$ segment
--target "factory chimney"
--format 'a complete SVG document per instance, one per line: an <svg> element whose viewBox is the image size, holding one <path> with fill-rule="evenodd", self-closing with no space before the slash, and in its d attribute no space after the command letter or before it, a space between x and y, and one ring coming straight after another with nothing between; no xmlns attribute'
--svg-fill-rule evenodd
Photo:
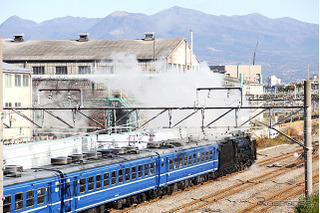
<svg viewBox="0 0 320 213"><path fill-rule="evenodd" d="M147 41L154 40L155 38L155 32L144 32L145 37L144 40Z"/></svg>
<svg viewBox="0 0 320 213"><path fill-rule="evenodd" d="M81 42L85 42L89 41L89 40L88 36L91 35L87 32L82 32L84 33L78 33L79 37L79 40L77 41Z"/></svg>
<svg viewBox="0 0 320 213"><path fill-rule="evenodd" d="M16 33L12 35L14 36L14 42L22 42L25 40L23 38L24 34L22 33Z"/></svg>

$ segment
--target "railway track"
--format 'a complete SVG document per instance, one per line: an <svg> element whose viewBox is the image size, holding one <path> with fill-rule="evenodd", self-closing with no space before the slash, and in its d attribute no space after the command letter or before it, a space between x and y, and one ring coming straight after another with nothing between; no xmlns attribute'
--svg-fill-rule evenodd
<svg viewBox="0 0 320 213"><path fill-rule="evenodd" d="M251 212L260 213L265 212L269 209L273 207L274 207L272 200L272 199L276 199L277 205L278 205L282 204L280 202L284 203L286 202L282 202L297 195L303 193L305 189L304 186L305 181L303 180L274 194L264 199L263 202L258 202L238 212L239 213ZM313 185L319 183L319 173L318 173L312 177L313 181Z"/></svg>
<svg viewBox="0 0 320 213"><path fill-rule="evenodd" d="M281 167L277 169L259 176L248 180L238 184L234 185L222 190L218 191L214 193L191 202L166 212L167 213L171 213L176 212L182 210L182 212L191 212L197 210L215 202L244 190L248 188L266 181L271 179L272 178L279 176L291 170L297 169L298 167L303 165L303 161L301 163L293 165L291 164L286 165L285 167ZM318 159L318 155L314 157L314 159Z"/></svg>
<svg viewBox="0 0 320 213"><path fill-rule="evenodd" d="M117 210L109 209L109 211L116 213L122 213L127 212L138 207L139 207L153 203L161 199L164 199L169 197L170 196L181 193L184 191L189 191L203 185L211 183L215 181L223 180L233 175L245 172L247 170L242 170L237 172L225 175L225 176L218 178L217 179L208 181L198 185L192 186L187 189L183 190L180 190L169 195L167 195L150 200L143 203L137 204L121 210ZM294 153L298 153L299 155L304 151L300 148L283 154L281 154L271 158L260 161L256 164L259 166L263 166L283 160L292 157ZM280 173L272 175L274 172L275 174L278 169L277 170L267 173L258 177L250 179L245 182L241 183L234 187L244 186L247 183L255 181L259 181L258 179L259 177L261 178L266 176L271 175L270 179L273 177L280 175L288 171L288 170L285 170ZM312 147L316 150L318 146L318 144L317 144ZM228 188L222 191L228 191L230 187ZM173 212L178 210L170 210L172 211L167 211L169 212ZM218 195L221 191L214 193ZM239 191L243 190L241 187L241 189L237 191ZM200 202L200 200L198 201L193 201L196 202ZM289 169L295 168L296 167L292 167L292 168ZM204 198L200 199L203 200Z"/></svg>

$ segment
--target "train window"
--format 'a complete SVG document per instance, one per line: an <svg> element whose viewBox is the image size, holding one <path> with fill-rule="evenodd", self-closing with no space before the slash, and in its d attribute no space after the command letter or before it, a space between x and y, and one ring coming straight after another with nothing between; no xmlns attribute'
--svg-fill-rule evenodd
<svg viewBox="0 0 320 213"><path fill-rule="evenodd" d="M154 173L154 162L150 163L150 174L153 175Z"/></svg>
<svg viewBox="0 0 320 213"><path fill-rule="evenodd" d="M5 199L4 198L3 208L3 212L6 213L10 213L11 211L11 195L8 195L4 197Z"/></svg>
<svg viewBox="0 0 320 213"><path fill-rule="evenodd" d="M34 190L28 190L27 193L27 208L34 206Z"/></svg>
<svg viewBox="0 0 320 213"><path fill-rule="evenodd" d="M202 162L201 161L201 152L198 152L198 163Z"/></svg>
<svg viewBox="0 0 320 213"><path fill-rule="evenodd" d="M188 164L188 156L186 154L184 157L184 166L187 166Z"/></svg>
<svg viewBox="0 0 320 213"><path fill-rule="evenodd" d="M130 181L130 168L126 168L125 171L126 181Z"/></svg>
<svg viewBox="0 0 320 213"><path fill-rule="evenodd" d="M90 176L89 178L88 176L88 191L92 191L94 188L94 176Z"/></svg>
<svg viewBox="0 0 320 213"><path fill-rule="evenodd" d="M209 159L209 151L207 149L206 154L206 161L210 160Z"/></svg>
<svg viewBox="0 0 320 213"><path fill-rule="evenodd" d="M136 166L132 167L132 180L135 180L136 178L136 167L134 167Z"/></svg>
<svg viewBox="0 0 320 213"><path fill-rule="evenodd" d="M193 161L195 165L197 162L197 154L195 152L193 155Z"/></svg>
<svg viewBox="0 0 320 213"><path fill-rule="evenodd" d="M23 192L22 192L15 194L15 210L21 210L23 207Z"/></svg>
<svg viewBox="0 0 320 213"><path fill-rule="evenodd" d="M213 160L213 150L210 150L210 160Z"/></svg>
<svg viewBox="0 0 320 213"><path fill-rule="evenodd" d="M39 187L37 192L38 196L37 201L38 205L44 204L45 202L45 188L43 187L40 188Z"/></svg>
<svg viewBox="0 0 320 213"><path fill-rule="evenodd" d="M144 175L145 177L149 175L149 164L148 163L143 166L145 166L144 170L145 168L144 172L145 170Z"/></svg>
<svg viewBox="0 0 320 213"><path fill-rule="evenodd" d="M183 166L183 156L180 156L179 159L179 167L182 168Z"/></svg>
<svg viewBox="0 0 320 213"><path fill-rule="evenodd" d="M169 162L170 168L170 170L173 170L173 159L171 157Z"/></svg>
<svg viewBox="0 0 320 213"><path fill-rule="evenodd" d="M104 187L110 186L109 185L109 172L105 172L107 173L104 173Z"/></svg>
<svg viewBox="0 0 320 213"><path fill-rule="evenodd" d="M81 178L80 181L80 193L85 193L86 189L86 178L84 177L85 178Z"/></svg>
<svg viewBox="0 0 320 213"><path fill-rule="evenodd" d="M193 155L189 154L189 165L192 165L192 156Z"/></svg>
<svg viewBox="0 0 320 213"><path fill-rule="evenodd" d="M99 173L96 177L96 188L99 189L102 187L102 175L100 174Z"/></svg>
<svg viewBox="0 0 320 213"><path fill-rule="evenodd" d="M139 178L141 178L143 174L143 169L142 165L138 165L138 174Z"/></svg>
<svg viewBox="0 0 320 213"><path fill-rule="evenodd" d="M112 171L111 174L112 178L111 182L113 186L114 185L118 182L117 181L116 177L117 179L116 175L116 171Z"/></svg>
<svg viewBox="0 0 320 213"><path fill-rule="evenodd" d="M205 160L205 152L203 150L202 155L202 162L206 161Z"/></svg>
<svg viewBox="0 0 320 213"><path fill-rule="evenodd" d="M178 158L176 156L174 160L175 161L175 165L174 169L177 169L178 167Z"/></svg>
<svg viewBox="0 0 320 213"><path fill-rule="evenodd" d="M123 169L119 169L121 170L118 170L119 182L119 183L123 183L124 179L123 178Z"/></svg>

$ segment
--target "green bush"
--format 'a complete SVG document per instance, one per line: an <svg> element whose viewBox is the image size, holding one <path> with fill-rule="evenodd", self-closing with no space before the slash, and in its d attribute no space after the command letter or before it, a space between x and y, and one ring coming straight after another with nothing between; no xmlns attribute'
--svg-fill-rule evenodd
<svg viewBox="0 0 320 213"><path fill-rule="evenodd" d="M297 213L319 213L319 194L313 194L313 196L312 194L308 200L305 196L299 198L299 203L295 208L294 212Z"/></svg>

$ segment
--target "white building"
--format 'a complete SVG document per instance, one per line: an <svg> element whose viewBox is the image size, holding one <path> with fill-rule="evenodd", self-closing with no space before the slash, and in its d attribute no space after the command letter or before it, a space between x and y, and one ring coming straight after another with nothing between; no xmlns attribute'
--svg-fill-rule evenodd
<svg viewBox="0 0 320 213"><path fill-rule="evenodd" d="M30 118L32 113L28 110L11 110L12 107L32 107L32 80L31 76L32 72L31 70L22 68L12 65L3 62L3 84L2 82L3 90L3 102L4 106L3 122L4 126L3 133L3 137L6 143L13 143L21 141L26 141L32 137L32 123L23 117L24 115Z"/></svg>
<svg viewBox="0 0 320 213"><path fill-rule="evenodd" d="M268 86L271 87L277 86L281 85L281 79L277 78L277 77L273 75L269 77L268 78Z"/></svg>

